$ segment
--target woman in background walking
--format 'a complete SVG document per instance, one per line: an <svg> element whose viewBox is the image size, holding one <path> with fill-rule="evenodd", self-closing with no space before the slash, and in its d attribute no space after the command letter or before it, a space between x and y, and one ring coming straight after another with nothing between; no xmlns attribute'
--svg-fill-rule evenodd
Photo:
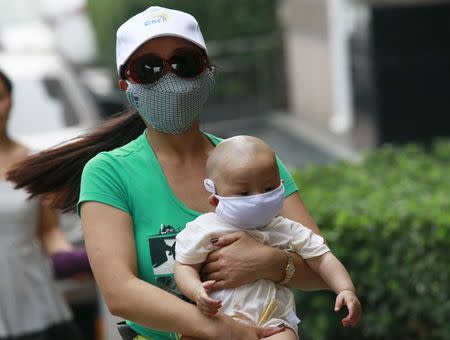
<svg viewBox="0 0 450 340"><path fill-rule="evenodd" d="M53 274L48 255L63 251L70 251L72 247L58 227L58 216L55 211L51 209L45 201L36 199L27 200L27 193L22 190L16 190L13 183L6 181L7 170L14 164L26 158L32 153L30 149L9 137L7 127L8 120L12 105L12 83L4 73L0 70L0 271L2 275L0 282L0 339L29 340L79 340L80 336L78 330L72 321L72 316L62 296L55 285Z"/></svg>

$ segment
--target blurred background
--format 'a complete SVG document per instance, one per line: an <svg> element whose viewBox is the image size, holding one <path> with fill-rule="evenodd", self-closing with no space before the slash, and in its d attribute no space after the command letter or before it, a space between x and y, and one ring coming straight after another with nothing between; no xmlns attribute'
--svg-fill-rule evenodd
<svg viewBox="0 0 450 340"><path fill-rule="evenodd" d="M449 339L450 302L449 291L450 204L449 199L450 141L450 1L428 0L307 0L211 1L177 0L158 1L138 0L0 0L0 68L12 78L15 87L14 104L9 125L14 137L36 150L52 146L79 134L126 107L125 97L118 91L115 67L115 31L126 19L151 5L159 5L187 11L198 19L208 46L209 55L216 68L216 87L202 115L203 129L221 137L243 134L257 135L268 142L292 171L305 201L334 251L348 268L357 286L364 310L363 320L356 329L344 329L332 310L334 298L328 292L296 293L303 339ZM111 317L98 297L94 283L65 280L60 285L88 339L118 339ZM63 228L73 242L83 244L78 218L70 215L64 217Z"/></svg>

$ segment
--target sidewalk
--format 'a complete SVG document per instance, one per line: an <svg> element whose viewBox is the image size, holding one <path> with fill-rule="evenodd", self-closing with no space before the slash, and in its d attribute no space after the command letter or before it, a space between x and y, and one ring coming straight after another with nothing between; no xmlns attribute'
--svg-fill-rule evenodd
<svg viewBox="0 0 450 340"><path fill-rule="evenodd" d="M261 117L251 117L215 122L202 123L202 129L207 132L222 138L226 138L236 135L252 135L261 138L273 148L279 157L287 167L292 168L303 167L309 163L325 163L343 157L332 150L325 147L321 147L301 135L292 124L299 124L297 121L290 122L288 114L275 114L273 115L265 115Z"/></svg>

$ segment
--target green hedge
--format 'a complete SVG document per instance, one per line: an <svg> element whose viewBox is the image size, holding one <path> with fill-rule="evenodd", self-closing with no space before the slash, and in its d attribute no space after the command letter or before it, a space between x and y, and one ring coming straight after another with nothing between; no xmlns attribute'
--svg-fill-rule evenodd
<svg viewBox="0 0 450 340"><path fill-rule="evenodd" d="M316 165L294 172L294 177L301 190L301 194L324 234L332 250L347 267L356 285L363 307L363 319L356 329L343 328L339 323L343 313L337 315L333 312L334 294L327 292L296 292L298 313L302 319L301 330L307 339L450 339L450 263L449 259L450 239L450 180L450 140L439 140L428 151L417 145L409 145L401 147L384 147L365 156L364 160L358 164L339 162L328 165Z"/></svg>

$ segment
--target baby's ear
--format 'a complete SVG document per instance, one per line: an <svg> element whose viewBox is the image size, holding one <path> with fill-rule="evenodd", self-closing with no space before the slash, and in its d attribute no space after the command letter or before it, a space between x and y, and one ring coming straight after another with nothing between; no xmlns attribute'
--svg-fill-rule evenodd
<svg viewBox="0 0 450 340"><path fill-rule="evenodd" d="M209 202L212 206L217 207L217 206L219 202L218 198L214 195L210 195L208 199Z"/></svg>

